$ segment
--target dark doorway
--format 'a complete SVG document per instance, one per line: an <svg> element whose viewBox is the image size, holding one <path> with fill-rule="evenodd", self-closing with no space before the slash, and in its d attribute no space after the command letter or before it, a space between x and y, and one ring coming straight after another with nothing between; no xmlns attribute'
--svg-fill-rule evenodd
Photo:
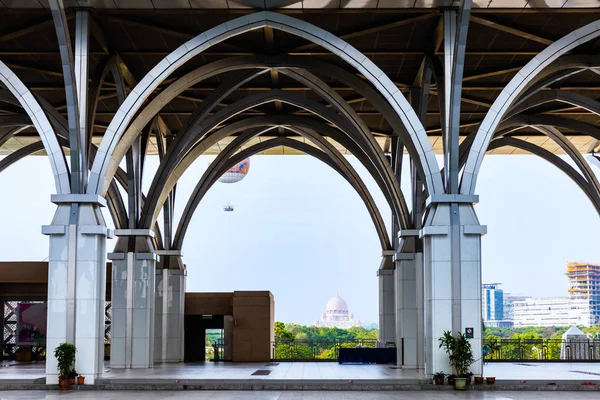
<svg viewBox="0 0 600 400"><path fill-rule="evenodd" d="M224 315L186 315L184 322L185 335L184 340L184 362L201 362L206 360L206 344L207 346L206 333L206 329L224 329Z"/></svg>

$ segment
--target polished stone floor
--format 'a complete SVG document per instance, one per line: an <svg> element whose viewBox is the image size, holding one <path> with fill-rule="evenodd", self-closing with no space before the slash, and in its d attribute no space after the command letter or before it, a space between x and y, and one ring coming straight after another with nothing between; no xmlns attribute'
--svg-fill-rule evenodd
<svg viewBox="0 0 600 400"><path fill-rule="evenodd" d="M113 391L109 392L95 391L86 392L74 391L61 393L56 391L43 392L39 391L25 391L19 392L14 391L10 392L0 392L0 399L5 400L72 399L77 400L160 400L164 399L183 400L271 400L323 400L327 399L338 400L433 400L468 399L477 400L481 399L492 400L536 400L573 399L578 400L599 399L598 393L584 392L458 392L454 391L440 392L329 392L307 391L296 392L290 391L281 392L255 391L236 392L232 391L172 392L149 392L135 391L121 392Z"/></svg>
<svg viewBox="0 0 600 400"><path fill-rule="evenodd" d="M107 365L103 377L112 381L119 380L152 381L157 379L166 380L204 379L211 380L231 379L284 380L294 381L301 380L374 380L397 380L408 381L423 380L423 375L419 372L392 368L386 365L342 365L335 363L280 363L276 365L268 365L264 363L245 363L241 364L225 363L200 363L196 364L165 364L151 369L135 370L119 370L111 371ZM499 380L559 380L582 381L600 381L600 363L491 363L484 366L484 376L494 376ZM0 381L28 382L44 376L44 363L35 364L3 363L0 369ZM269 375L251 375L258 370L270 370Z"/></svg>

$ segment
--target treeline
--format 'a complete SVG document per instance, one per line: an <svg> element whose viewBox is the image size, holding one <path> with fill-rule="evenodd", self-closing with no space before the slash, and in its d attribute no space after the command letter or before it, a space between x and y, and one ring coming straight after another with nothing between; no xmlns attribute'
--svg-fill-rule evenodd
<svg viewBox="0 0 600 400"><path fill-rule="evenodd" d="M504 328L484 327L484 338L489 337L494 337L504 339L562 339L562 335L571 327L566 326L562 327L533 327L511 328ZM592 327L579 327L583 332L595 338L600 338L600 324Z"/></svg>
<svg viewBox="0 0 600 400"><path fill-rule="evenodd" d="M378 340L378 329L369 329L362 327L354 327L347 329L319 327L313 326L307 326L290 323L286 324L282 322L275 322L275 338L278 339L290 340L329 341L358 340Z"/></svg>

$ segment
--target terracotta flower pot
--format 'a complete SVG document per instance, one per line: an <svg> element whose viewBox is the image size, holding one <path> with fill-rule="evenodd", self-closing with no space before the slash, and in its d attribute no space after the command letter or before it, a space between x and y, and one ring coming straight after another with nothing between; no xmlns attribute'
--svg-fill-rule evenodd
<svg viewBox="0 0 600 400"><path fill-rule="evenodd" d="M438 378L434 379L434 384L437 385L442 385L443 383L443 379L441 378Z"/></svg>
<svg viewBox="0 0 600 400"><path fill-rule="evenodd" d="M75 383L75 378L69 378L68 380L68 384L70 385L74 385Z"/></svg>
<svg viewBox="0 0 600 400"><path fill-rule="evenodd" d="M492 385L495 384L495 377L487 377L486 380L488 385Z"/></svg>
<svg viewBox="0 0 600 400"><path fill-rule="evenodd" d="M482 384L484 380L484 378L480 376L479 377L475 377L475 384L478 385Z"/></svg>
<svg viewBox="0 0 600 400"><path fill-rule="evenodd" d="M85 377L83 376L79 376L78 375L77 380L78 385L83 385L84 383Z"/></svg>
<svg viewBox="0 0 600 400"><path fill-rule="evenodd" d="M466 381L466 385L470 385L471 381L471 376L467 376L465 377Z"/></svg>
<svg viewBox="0 0 600 400"><path fill-rule="evenodd" d="M455 382L455 377L451 376L449 376L448 379L448 384L450 384L450 385L454 386Z"/></svg>
<svg viewBox="0 0 600 400"><path fill-rule="evenodd" d="M59 377L59 384L60 390L66 390L70 387L69 382L67 379L60 379Z"/></svg>

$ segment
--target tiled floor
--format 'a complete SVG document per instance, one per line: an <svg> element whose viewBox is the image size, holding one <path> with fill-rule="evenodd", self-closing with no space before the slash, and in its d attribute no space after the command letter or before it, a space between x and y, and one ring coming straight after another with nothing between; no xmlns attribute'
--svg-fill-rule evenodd
<svg viewBox="0 0 600 400"><path fill-rule="evenodd" d="M340 400L442 400L458 399L515 400L545 400L598 399L598 393L574 392L457 392L453 391L443 392L318 392L314 391L290 392L245 391L241 392L147 392L134 391L124 392L110 392L94 391L86 392L74 391L62 393L56 391L50 392L0 392L0 400L36 400L40 399L55 400L59 399L88 400L160 400L164 399L217 400L323 400L327 399Z"/></svg>
<svg viewBox="0 0 600 400"><path fill-rule="evenodd" d="M110 380L155 380L216 379L291 380L321 380L392 380L412 381L424 379L422 373L416 371L396 369L386 365L342 365L335 363L281 363L275 366L268 366L264 363L245 363L241 364L225 363L201 363L197 364L167 364L150 369L134 370L118 370L112 371L107 367L103 377ZM484 366L484 376L494 376L500 380L559 380L600 381L600 363L491 363ZM0 367L0 381L30 381L44 376L44 364L5 364ZM270 370L269 375L251 375L258 370Z"/></svg>

